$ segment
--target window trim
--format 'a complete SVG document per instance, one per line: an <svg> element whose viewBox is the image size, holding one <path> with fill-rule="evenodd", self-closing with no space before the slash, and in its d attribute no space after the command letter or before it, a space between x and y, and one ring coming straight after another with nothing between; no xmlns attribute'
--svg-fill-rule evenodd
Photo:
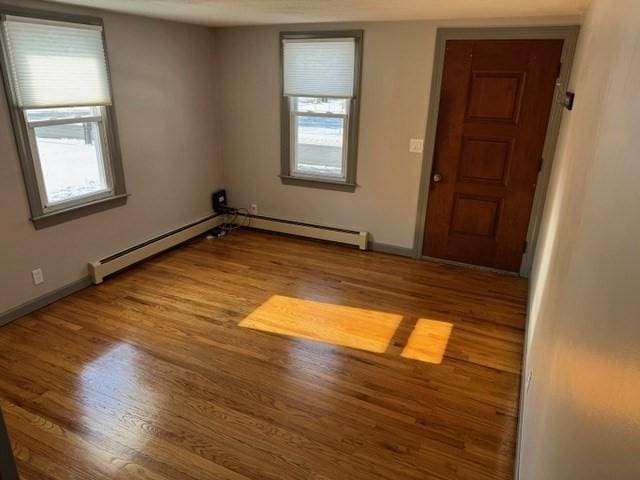
<svg viewBox="0 0 640 480"><path fill-rule="evenodd" d="M127 197L115 112L115 101L112 85L108 50L102 18L10 6L0 3L0 67L7 104L9 110L31 214L30 219L37 230L125 204ZM102 121L101 136L109 158L104 160L111 168L105 173L111 177L111 189L108 196L89 195L80 202L70 201L56 208L44 208L46 199L41 192L36 163L32 153L32 145L24 109L17 106L12 80L8 67L8 60L5 45L6 38L2 21L9 15L82 24L102 26L102 37L107 69L107 79L112 98L111 105L102 106Z"/></svg>
<svg viewBox="0 0 640 480"><path fill-rule="evenodd" d="M280 32L279 39L280 68L281 138L281 172L280 176L282 184L320 188L350 192L355 192L356 182L360 91L362 60L363 30L338 30L334 31L318 31ZM353 96L348 102L348 112L346 116L344 141L348 147L343 152L345 162L345 178L335 177L335 178L311 175L307 176L298 174L292 168L294 160L292 137L293 126L292 121L294 113L291 108L290 97L284 95L284 76L283 39L329 39L331 38L354 38L355 42L354 81Z"/></svg>

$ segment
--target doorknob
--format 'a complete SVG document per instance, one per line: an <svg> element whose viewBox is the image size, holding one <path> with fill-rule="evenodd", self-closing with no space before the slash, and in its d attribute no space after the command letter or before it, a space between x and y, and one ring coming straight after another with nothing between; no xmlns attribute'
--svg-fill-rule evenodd
<svg viewBox="0 0 640 480"><path fill-rule="evenodd" d="M442 178L441 174L437 173L433 175L433 182L436 183L440 182L442 179Z"/></svg>

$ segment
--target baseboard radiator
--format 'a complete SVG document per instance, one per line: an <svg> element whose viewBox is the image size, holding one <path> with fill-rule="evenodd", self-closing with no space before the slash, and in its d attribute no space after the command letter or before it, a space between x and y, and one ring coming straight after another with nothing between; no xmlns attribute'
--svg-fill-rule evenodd
<svg viewBox="0 0 640 480"><path fill-rule="evenodd" d="M102 283L105 277L180 244L225 223L229 220L226 215L213 215L197 222L156 237L100 260L89 263L88 268L91 279L94 284ZM356 246L362 250L366 250L368 243L368 233L321 226L253 215L239 215L245 221L240 223L250 228L286 234Z"/></svg>
<svg viewBox="0 0 640 480"><path fill-rule="evenodd" d="M286 234L356 246L362 250L366 250L368 243L368 233L309 224L279 219L254 215L239 215L240 220L247 220L238 222L250 228Z"/></svg>
<svg viewBox="0 0 640 480"><path fill-rule="evenodd" d="M94 284L102 283L103 279L107 276L168 249L180 244L206 232L226 222L226 215L214 215L201 220L156 237L100 260L89 263L88 267L91 279Z"/></svg>

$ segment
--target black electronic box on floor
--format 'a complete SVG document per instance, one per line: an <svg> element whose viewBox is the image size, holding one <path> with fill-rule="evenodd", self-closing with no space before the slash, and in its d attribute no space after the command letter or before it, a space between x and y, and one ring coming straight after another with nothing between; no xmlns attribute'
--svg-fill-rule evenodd
<svg viewBox="0 0 640 480"><path fill-rule="evenodd" d="M222 190L217 191L212 194L212 205L214 212L219 213L225 213L228 209L228 205L227 201L226 190L222 189Z"/></svg>

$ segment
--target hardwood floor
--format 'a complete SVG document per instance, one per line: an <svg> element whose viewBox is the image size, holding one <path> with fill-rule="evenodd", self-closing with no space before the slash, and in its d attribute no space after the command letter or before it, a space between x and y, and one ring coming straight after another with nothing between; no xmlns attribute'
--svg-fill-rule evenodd
<svg viewBox="0 0 640 480"><path fill-rule="evenodd" d="M241 231L221 240L198 239L0 328L0 399L22 479L337 479L512 479L527 283L522 279L291 238ZM399 315L403 317L386 351L377 353L240 327L239 323L276 295ZM419 318L452 324L442 363L429 363L400 356Z"/></svg>

